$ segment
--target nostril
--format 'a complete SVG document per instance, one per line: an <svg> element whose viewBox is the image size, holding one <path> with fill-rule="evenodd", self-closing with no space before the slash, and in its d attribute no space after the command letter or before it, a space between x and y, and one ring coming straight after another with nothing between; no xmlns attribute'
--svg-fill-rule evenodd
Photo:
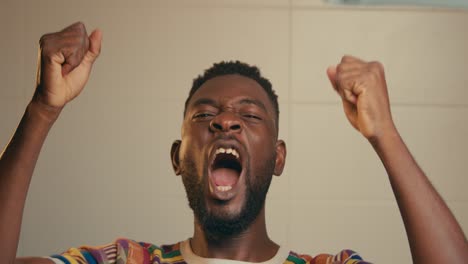
<svg viewBox="0 0 468 264"><path fill-rule="evenodd" d="M213 123L212 125L215 130L223 130L221 125L217 123Z"/></svg>
<svg viewBox="0 0 468 264"><path fill-rule="evenodd" d="M239 130L241 128L239 124L236 124L231 126L231 130Z"/></svg>

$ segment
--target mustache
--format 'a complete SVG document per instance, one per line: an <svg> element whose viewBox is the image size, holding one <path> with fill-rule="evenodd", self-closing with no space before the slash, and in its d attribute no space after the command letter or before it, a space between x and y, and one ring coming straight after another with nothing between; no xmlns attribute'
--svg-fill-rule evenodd
<svg viewBox="0 0 468 264"><path fill-rule="evenodd" d="M247 154L247 149L244 143L243 143L235 136L231 134L222 134L224 133L216 135L213 139L212 139L210 144L208 145L213 145L220 141L227 141L233 143L239 147Z"/></svg>
<svg viewBox="0 0 468 264"><path fill-rule="evenodd" d="M240 144L242 143L234 136L230 134L226 134L222 133L220 134L218 134L213 140L213 142L220 140L230 140L235 141Z"/></svg>

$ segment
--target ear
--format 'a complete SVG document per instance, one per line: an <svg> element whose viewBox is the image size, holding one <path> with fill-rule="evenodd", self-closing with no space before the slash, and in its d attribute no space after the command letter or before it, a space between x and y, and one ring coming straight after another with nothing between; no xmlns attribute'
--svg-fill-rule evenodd
<svg viewBox="0 0 468 264"><path fill-rule="evenodd" d="M286 145L284 141L282 140L278 140L276 144L276 158L275 162L274 175L276 176L280 176L282 173L285 165L286 157L286 153L287 153L286 149Z"/></svg>
<svg viewBox="0 0 468 264"><path fill-rule="evenodd" d="M173 168L176 175L180 175L181 174L180 161L179 157L179 153L181 142L181 140L175 140L172 145L170 154Z"/></svg>

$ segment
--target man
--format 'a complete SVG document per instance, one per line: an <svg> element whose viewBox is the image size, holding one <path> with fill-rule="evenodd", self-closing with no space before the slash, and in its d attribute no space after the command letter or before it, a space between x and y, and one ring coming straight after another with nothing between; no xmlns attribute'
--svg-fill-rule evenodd
<svg viewBox="0 0 468 264"><path fill-rule="evenodd" d="M79 95L87 81L93 64L100 52L102 33L97 29L88 36L83 24L76 23L59 32L45 35L41 39L41 61L37 88L15 134L0 159L0 263L130 263L262 262L323 263L366 263L354 252L346 249L335 256L321 255L314 257L294 253L280 247L268 237L265 222L264 200L273 174L281 174L285 163L286 145L278 136L278 103L270 83L260 75L258 69L239 62L219 63L196 79L186 103L181 140L173 143L171 157L175 173L181 175L195 219L194 236L187 241L164 247L122 239L102 247L72 249L51 258L15 258L26 194L40 150L49 130L65 105ZM327 73L333 87L342 99L344 111L350 123L369 141L386 168L406 229L414 263L466 263L468 259L468 246L463 232L448 208L411 156L392 121L383 67L377 62L366 62L346 55L338 65L328 68Z"/></svg>

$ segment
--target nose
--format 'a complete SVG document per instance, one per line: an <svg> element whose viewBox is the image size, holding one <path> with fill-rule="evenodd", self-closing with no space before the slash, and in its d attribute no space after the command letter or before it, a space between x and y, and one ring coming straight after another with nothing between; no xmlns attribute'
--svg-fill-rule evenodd
<svg viewBox="0 0 468 264"><path fill-rule="evenodd" d="M211 120L210 125L210 130L214 132L240 132L242 129L241 122L237 116L233 113L229 112L225 112L218 114L216 117Z"/></svg>

